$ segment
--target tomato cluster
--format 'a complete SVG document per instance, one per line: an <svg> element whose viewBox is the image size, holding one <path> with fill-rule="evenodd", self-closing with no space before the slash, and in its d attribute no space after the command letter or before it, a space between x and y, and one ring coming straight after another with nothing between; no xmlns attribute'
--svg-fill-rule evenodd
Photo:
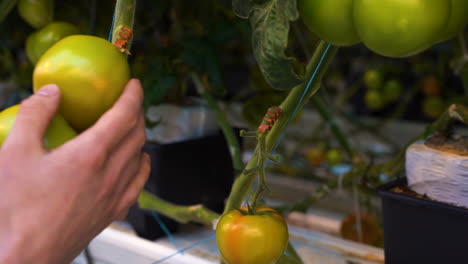
<svg viewBox="0 0 468 264"><path fill-rule="evenodd" d="M303 21L308 27L312 31L322 39L332 44L343 46L352 45L361 42L371 50L381 55L389 57L405 57L417 54L435 44L446 40L452 37L464 28L468 21L468 0L420 0L416 1L396 0L299 0L299 9Z"/></svg>
<svg viewBox="0 0 468 264"><path fill-rule="evenodd" d="M119 97L130 77L130 68L126 58L119 49L105 39L88 35L79 35L78 27L66 22L52 21L53 6L51 0L21 0L18 4L18 11L28 24L38 29L26 39L26 52L32 63L36 64L33 75L33 87L34 93L46 84L56 84L61 91L61 102L59 111L49 127L45 140L45 147L49 149L57 147L72 138L78 133L93 125L105 111L109 109ZM0 113L0 146L6 138L12 127L19 109L19 105L15 105Z"/></svg>
<svg viewBox="0 0 468 264"><path fill-rule="evenodd" d="M403 87L401 83L398 79L394 78L386 78L384 72L380 69L375 68L371 68L364 73L362 79L363 84L366 89L364 97L364 101L368 109L372 111L377 111L383 109L387 104L396 102L400 98L403 91Z"/></svg>

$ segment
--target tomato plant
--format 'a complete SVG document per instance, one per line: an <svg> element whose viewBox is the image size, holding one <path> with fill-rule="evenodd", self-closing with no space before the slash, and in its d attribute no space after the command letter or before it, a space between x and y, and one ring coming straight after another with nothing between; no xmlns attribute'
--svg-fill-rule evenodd
<svg viewBox="0 0 468 264"><path fill-rule="evenodd" d="M61 115L57 114L51 122L46 133L44 140L44 146L48 149L52 149L58 147L67 141L75 137L76 133L69 125ZM0 114L0 147L6 139L10 132L14 124L17 115L21 105L15 105L3 110Z"/></svg>
<svg viewBox="0 0 468 264"><path fill-rule="evenodd" d="M35 92L44 85L52 83L57 84L61 91L62 97L59 111L75 130L81 131L91 126L104 112L108 110L119 97L130 77L130 70L125 56L114 46L110 42L98 37L83 35L75 35L64 38L51 47L38 61L33 74L33 88Z"/></svg>
<svg viewBox="0 0 468 264"><path fill-rule="evenodd" d="M223 259L229 264L271 264L276 262L282 255L288 244L288 230L287 225L282 216L270 208L257 208L254 214L250 214L236 210L232 210L222 216L217 224L216 233L217 244Z"/></svg>
<svg viewBox="0 0 468 264"><path fill-rule="evenodd" d="M354 0L353 7L353 11L354 25L361 40L369 49L384 56L393 57L404 57L416 54L431 46L443 35L447 25L451 10L451 2L446 0L420 0L416 1L400 0Z"/></svg>
<svg viewBox="0 0 468 264"><path fill-rule="evenodd" d="M332 44L344 46L356 44L360 41L353 25L352 10L353 0L300 0L298 3L302 20L308 27L308 28L322 39Z"/></svg>
<svg viewBox="0 0 468 264"><path fill-rule="evenodd" d="M53 22L48 24L44 27L37 31L33 33L27 38L25 46L27 55L33 64L37 63L40 57L54 44L61 39L67 36L79 34L79 29L75 26L69 23L65 22Z"/></svg>
<svg viewBox="0 0 468 264"><path fill-rule="evenodd" d="M18 3L18 12L22 18L34 28L40 28L44 26L48 23L52 21L53 13L53 0L20 0Z"/></svg>

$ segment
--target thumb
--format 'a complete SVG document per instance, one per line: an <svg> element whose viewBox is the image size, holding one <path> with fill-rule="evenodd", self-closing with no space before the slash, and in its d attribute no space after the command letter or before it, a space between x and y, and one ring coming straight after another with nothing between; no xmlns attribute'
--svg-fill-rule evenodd
<svg viewBox="0 0 468 264"><path fill-rule="evenodd" d="M29 149L43 149L43 139L46 133L48 126L58 110L60 99L60 91L56 84L50 84L44 86L34 94L22 102L14 125L8 138L5 143L7 148L9 144L14 144L16 147L23 146Z"/></svg>

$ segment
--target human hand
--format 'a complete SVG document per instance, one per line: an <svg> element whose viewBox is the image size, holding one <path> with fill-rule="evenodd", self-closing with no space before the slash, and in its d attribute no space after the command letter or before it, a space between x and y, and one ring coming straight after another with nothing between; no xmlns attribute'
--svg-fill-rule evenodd
<svg viewBox="0 0 468 264"><path fill-rule="evenodd" d="M0 263L68 263L98 234L114 220L123 218L127 213L128 209L136 200L148 177L150 169L149 156L140 152L146 140L143 115L141 106L143 94L139 80L131 80L127 85L122 95L112 108L108 111L90 128L58 148L48 152L43 145L43 137L50 121L58 109L60 98L59 89L54 85L47 85L22 103L13 129L0 150L0 192L3 196L0 200Z"/></svg>

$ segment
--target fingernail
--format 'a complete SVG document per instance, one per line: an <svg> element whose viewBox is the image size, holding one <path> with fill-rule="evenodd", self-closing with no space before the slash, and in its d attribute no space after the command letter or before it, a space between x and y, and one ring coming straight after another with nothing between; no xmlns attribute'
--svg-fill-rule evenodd
<svg viewBox="0 0 468 264"><path fill-rule="evenodd" d="M59 93L59 89L57 85L53 84L48 84L39 89L36 93L41 95L48 96L53 96L58 94Z"/></svg>

